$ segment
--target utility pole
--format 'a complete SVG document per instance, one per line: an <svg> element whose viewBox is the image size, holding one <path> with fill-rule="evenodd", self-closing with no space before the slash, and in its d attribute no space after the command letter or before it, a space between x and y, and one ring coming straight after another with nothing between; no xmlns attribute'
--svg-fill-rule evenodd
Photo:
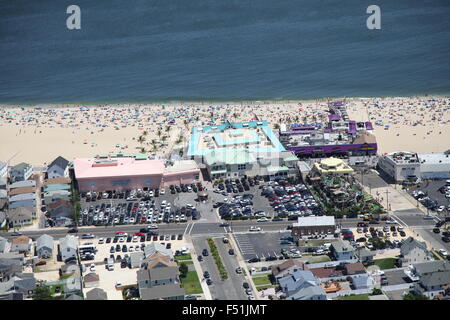
<svg viewBox="0 0 450 320"><path fill-rule="evenodd" d="M387 188L386 193L386 207L389 211L389 200L388 196L390 192L389 191Z"/></svg>

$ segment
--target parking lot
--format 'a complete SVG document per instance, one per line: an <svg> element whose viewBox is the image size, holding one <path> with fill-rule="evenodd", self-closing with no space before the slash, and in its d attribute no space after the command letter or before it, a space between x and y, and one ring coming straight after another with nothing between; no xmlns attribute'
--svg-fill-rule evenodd
<svg viewBox="0 0 450 320"><path fill-rule="evenodd" d="M256 189L256 186L250 188L248 192L242 195L234 195L220 203L219 213L222 218L226 220L246 217L249 218L287 218L295 220L297 216L316 214L320 213L321 209L305 185L300 183L292 184L285 182L268 181L261 183Z"/></svg>
<svg viewBox="0 0 450 320"><path fill-rule="evenodd" d="M409 189L408 193L413 197L419 202L420 202L431 211L436 211L440 214L445 214L450 212L450 193L447 192L448 196L446 196L445 189L446 180L426 180L416 187Z"/></svg>
<svg viewBox="0 0 450 320"><path fill-rule="evenodd" d="M78 224L84 226L91 225L136 224L165 223L183 223L200 217L197 207L197 193L191 188L183 192L180 188L180 192L168 188L156 191L143 191L116 193L110 192L96 195L93 200L89 198L89 194L81 194L81 217Z"/></svg>
<svg viewBox="0 0 450 320"><path fill-rule="evenodd" d="M80 246L86 246L91 244L95 246L97 251L94 256L94 260L85 260L81 262L86 266L83 276L92 272L99 274L99 283L98 287L106 291L109 300L122 300L122 294L121 290L117 290L116 286L121 286L135 285L137 282L137 273L138 268L131 268L129 264L129 255L134 252L143 252L143 248L153 242L160 243L166 247L170 244L169 248L174 252L180 251L189 247L184 238L180 238L175 234L169 234L165 235L158 235L156 241L152 237L141 242L141 237L131 237L130 242L125 237L123 241L118 240L114 242L112 237L110 243L106 243L107 238L103 238L103 243L99 243L100 238L88 239L84 239L80 240ZM105 259L114 257L114 269L110 271L105 263ZM114 253L112 253L112 247L114 247ZM96 266L91 268L92 263ZM84 289L88 291L92 289ZM126 246L126 251L123 250Z"/></svg>
<svg viewBox="0 0 450 320"><path fill-rule="evenodd" d="M281 254L281 250L284 249L290 250L293 249L298 249L293 243L289 244L281 244L281 238L286 237L290 237L290 232L268 233L264 233L256 232L258 233L253 233L235 234L233 235L238 246L244 258L247 260L254 258L264 259L268 257L276 257L278 258Z"/></svg>

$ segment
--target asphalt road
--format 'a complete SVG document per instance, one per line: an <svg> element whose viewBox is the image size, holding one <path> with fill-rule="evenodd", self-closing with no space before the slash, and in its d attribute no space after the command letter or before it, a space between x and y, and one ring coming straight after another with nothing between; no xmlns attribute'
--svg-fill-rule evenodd
<svg viewBox="0 0 450 320"><path fill-rule="evenodd" d="M160 234L188 234L192 236L201 235L219 235L230 232L237 233L248 232L251 226L259 226L265 231L275 232L278 231L286 231L287 226L291 225L296 221L270 221L266 222L246 221L229 221L229 227L221 227L219 222L198 221L183 223L159 224L156 231ZM137 232L146 225L117 225L115 226L101 226L97 227L93 226L79 227L79 234L87 233L91 233L99 237L112 236L118 231L123 231L129 233ZM67 228L46 228L46 229L27 231L22 231L23 234L33 237L37 237L43 234L47 234L57 238L65 236L68 230ZM340 219L335 221L343 228L356 227L356 223L361 219ZM11 232L9 233L0 233L1 237L11 237ZM378 226L377 227L385 225L382 221Z"/></svg>
<svg viewBox="0 0 450 320"><path fill-rule="evenodd" d="M208 271L210 275L210 278L213 282L209 287L210 292L213 299L226 300L236 299L233 296L235 291L231 286L232 286L231 282L226 283L227 280L221 280L219 272L214 260L211 254L207 240L206 242L207 236L193 239L193 244L196 252L201 256L203 249L207 249L210 255L203 257L203 261L200 262L201 267L203 272L200 276L199 274L200 281L205 281L202 274L206 271Z"/></svg>
<svg viewBox="0 0 450 320"><path fill-rule="evenodd" d="M245 278L242 274L240 275L235 272L236 268L238 268L239 264L237 260L236 255L229 255L228 250L232 247L228 244L224 244L220 239L215 239L218 250L226 270L228 274L228 279L224 282L223 286L228 298L234 300L246 300L247 296L245 292L243 287L243 283L246 282Z"/></svg>

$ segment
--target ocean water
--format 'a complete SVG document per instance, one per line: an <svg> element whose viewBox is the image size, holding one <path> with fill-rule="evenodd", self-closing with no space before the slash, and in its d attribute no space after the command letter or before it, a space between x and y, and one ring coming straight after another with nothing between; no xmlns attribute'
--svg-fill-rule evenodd
<svg viewBox="0 0 450 320"><path fill-rule="evenodd" d="M73 0L0 0L0 103L13 104L58 103L100 103L145 102L167 100L229 100L252 99L285 99L354 96L388 96L450 93L450 2L446 0L193 0ZM382 11L381 30L367 30L366 25L366 8L373 3L379 5ZM71 31L66 28L66 7L75 3L81 7L81 30Z"/></svg>

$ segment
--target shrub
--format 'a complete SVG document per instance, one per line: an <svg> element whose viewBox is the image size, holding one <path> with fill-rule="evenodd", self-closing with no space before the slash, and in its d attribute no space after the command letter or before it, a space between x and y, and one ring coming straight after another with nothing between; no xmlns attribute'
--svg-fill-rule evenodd
<svg viewBox="0 0 450 320"><path fill-rule="evenodd" d="M220 257L220 255L213 239L212 238L208 238L207 241L211 251L211 253L214 259L220 274L222 280L224 280L228 279L228 275L226 271L223 263Z"/></svg>

